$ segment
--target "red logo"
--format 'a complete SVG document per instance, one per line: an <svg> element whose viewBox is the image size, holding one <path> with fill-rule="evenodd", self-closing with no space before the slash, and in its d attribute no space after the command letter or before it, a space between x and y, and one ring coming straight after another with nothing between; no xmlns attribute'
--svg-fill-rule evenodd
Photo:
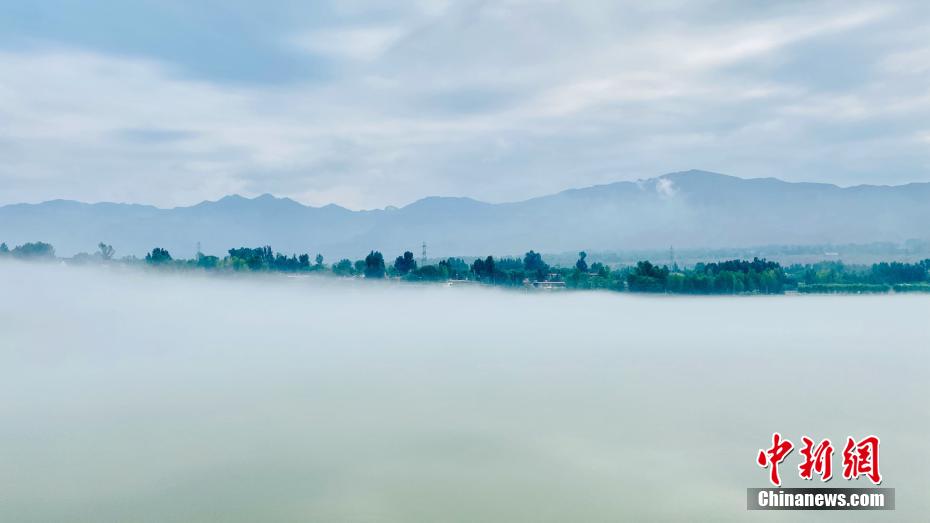
<svg viewBox="0 0 930 523"><path fill-rule="evenodd" d="M881 475L879 471L879 438L875 436L869 436L856 443L852 437L849 437L843 452L843 476L848 480L857 478L862 475L867 476L876 485L881 482Z"/></svg>
<svg viewBox="0 0 930 523"><path fill-rule="evenodd" d="M811 480L814 473L818 474L823 482L829 481L832 477L832 458L834 451L832 444L829 439L823 439L814 449L814 441L807 436L803 436L802 440L804 447L799 451L804 457L804 462L798 467L801 478Z"/></svg>
<svg viewBox="0 0 930 523"><path fill-rule="evenodd" d="M772 447L766 450L760 450L757 459L758 465L764 468L770 467L770 480L773 485L780 486L781 483L778 471L778 466L793 449L793 445L790 441L781 439L781 435L776 432L772 438Z"/></svg>
<svg viewBox="0 0 930 523"><path fill-rule="evenodd" d="M865 476L874 484L880 484L882 479L879 469L879 437L869 436L857 441L848 436L843 452L843 477L848 480L857 479L861 476ZM832 466L834 448L830 439L826 438L815 445L814 439L803 435L801 439L803 446L798 450L804 461L798 466L799 477L810 480L817 474L824 483L833 477ZM779 465L794 449L794 444L776 432L772 436L772 445L767 449L759 450L756 461L763 468L769 468L770 482L777 487L781 485L781 478L779 472Z"/></svg>

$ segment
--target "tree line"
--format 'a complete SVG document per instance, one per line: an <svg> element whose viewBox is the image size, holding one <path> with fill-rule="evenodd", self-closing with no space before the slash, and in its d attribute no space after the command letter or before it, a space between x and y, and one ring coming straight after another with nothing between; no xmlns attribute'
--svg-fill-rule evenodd
<svg viewBox="0 0 930 523"><path fill-rule="evenodd" d="M363 259L353 260L344 258L327 265L322 254L284 254L273 251L270 246L232 248L222 257L198 253L193 259L176 259L165 248L155 247L141 259L130 257L114 260L115 248L102 242L93 254L81 253L65 261L70 263L115 262L164 268L221 271L316 273L345 277L432 282L469 282L508 287L527 287L544 283L546 288L597 289L646 293L697 294L779 294L789 291L808 293L840 293L930 291L930 258L915 263L883 262L867 265L847 265L835 261L783 266L776 262L758 258L698 263L691 267L660 265L645 260L629 266L612 267L600 262L588 263L586 252L580 252L573 266L550 266L540 253L530 250L521 257L478 257L468 263L464 258L450 257L429 264L419 263L411 251L406 251L389 263L381 252L372 250ZM0 256L28 260L57 259L53 245L35 241L11 248L0 242Z"/></svg>

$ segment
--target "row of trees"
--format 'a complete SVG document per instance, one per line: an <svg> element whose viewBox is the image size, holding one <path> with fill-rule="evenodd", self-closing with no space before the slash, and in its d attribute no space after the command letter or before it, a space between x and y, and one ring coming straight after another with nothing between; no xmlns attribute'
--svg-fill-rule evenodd
<svg viewBox="0 0 930 523"><path fill-rule="evenodd" d="M43 242L29 242L16 246L12 249L4 242L0 242L0 257L4 257L8 256L14 258L28 260L52 260L56 259L56 255L54 247L50 244ZM112 259L115 253L115 248L102 242L98 244L98 251L92 255L85 253L81 253L73 257L72 260L78 262L90 260L108 261Z"/></svg>
<svg viewBox="0 0 930 523"><path fill-rule="evenodd" d="M341 276L357 276L372 279L391 277L414 281L470 280L500 286L523 286L539 281L558 282L568 288L623 290L635 292L696 294L737 294L746 293L779 294L788 289L821 289L825 292L837 292L822 286L838 278L846 283L858 285L848 289L853 292L862 292L861 284L878 284L889 286L904 284L924 284L930 288L930 259L913 264L898 262L881 262L868 267L848 269L840 264L795 265L786 270L779 263L759 258L700 263L689 269L656 265L648 261L640 261L635 266L613 269L599 261L588 265L586 252L580 252L574 267L553 267L546 263L540 253L531 250L521 258L477 258L469 265L461 258L448 258L433 264L419 266L412 252L406 251L388 266L382 253L372 250L364 259L353 262L345 258L327 268L319 254L310 265L308 254L287 257L266 247L231 249L228 257L205 264L203 260L210 257L200 256L198 265L207 268L229 267L235 270L314 271L328 271ZM155 249L147 258L165 257ZM905 290L920 289L912 286Z"/></svg>
<svg viewBox="0 0 930 523"><path fill-rule="evenodd" d="M798 290L802 292L830 293L843 292L886 292L893 288L896 292L923 291L930 291L930 258L915 263L889 262L876 263L869 266L847 265L839 261L823 262L805 265L791 265L786 272L799 283Z"/></svg>
<svg viewBox="0 0 930 523"><path fill-rule="evenodd" d="M804 266L796 265L789 268L792 273L798 276L799 280L806 284L897 284L927 282L930 269L930 258L914 263L892 262L880 262L867 267L861 266L848 266L839 261L823 262Z"/></svg>
<svg viewBox="0 0 930 523"><path fill-rule="evenodd" d="M55 251L53 246L47 243L41 242L31 242L16 246L11 250L6 243L0 243L0 256L9 256L20 259L55 259Z"/></svg>
<svg viewBox="0 0 930 523"><path fill-rule="evenodd" d="M642 292L665 292L695 294L727 294L752 293L775 294L784 292L788 279L781 266L777 263L754 257L753 261L741 260L732 260L710 263L698 263L692 270L672 271L666 266L658 267L647 261L640 262L627 274L627 283L630 290Z"/></svg>
<svg viewBox="0 0 930 523"><path fill-rule="evenodd" d="M465 280L500 286L524 286L539 282L556 283L567 288L594 289L656 293L709 294L733 294L748 293L779 294L790 288L804 292L886 292L892 288L897 291L930 290L930 259L915 263L883 262L867 266L848 266L836 261L782 267L779 263L759 258L700 263L690 268L654 264L649 261L641 261L632 266L612 268L600 262L588 263L586 253L581 251L572 267L549 266L540 253L530 250L521 258L485 256L468 263L463 259L454 257L421 266L409 250L387 264L382 252L372 251L362 260L342 259L331 265L325 265L323 255L317 254L312 260L309 254L284 254L274 252L270 246L231 248L223 258L198 253L194 259L176 259L164 248L156 247L142 259L124 258L121 262L182 269L225 270L234 271L318 272L347 277L362 277L370 279L396 278L412 281L434 281ZM0 244L0 257L7 256L23 259L56 259L53 246L42 242L22 244L10 250L6 244ZM115 249L101 242L94 254L79 254L69 260L74 263L114 260Z"/></svg>

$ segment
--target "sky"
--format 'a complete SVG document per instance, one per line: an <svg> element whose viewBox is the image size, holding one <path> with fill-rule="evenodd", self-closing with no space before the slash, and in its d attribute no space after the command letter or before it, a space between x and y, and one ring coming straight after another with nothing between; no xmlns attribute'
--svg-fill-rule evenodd
<svg viewBox="0 0 930 523"><path fill-rule="evenodd" d="M90 0L0 1L0 204L66 199L147 203L170 208L236 193L251 197L268 192L312 205L338 204L354 209L404 205L429 195L467 196L490 202L514 201L570 188L650 177L695 168L742 176L855 185L930 182L930 5L925 2L567 1L395 1L177 0L108 2Z"/></svg>

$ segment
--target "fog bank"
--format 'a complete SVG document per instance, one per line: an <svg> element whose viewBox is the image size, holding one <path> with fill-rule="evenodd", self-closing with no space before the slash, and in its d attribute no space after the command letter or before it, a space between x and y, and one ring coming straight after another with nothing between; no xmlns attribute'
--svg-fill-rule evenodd
<svg viewBox="0 0 930 523"><path fill-rule="evenodd" d="M897 489L896 521L923 521L930 510L927 439L930 435L930 329L926 320L930 296L810 296L678 298L590 292L552 294L284 277L235 278L96 267L4 263L0 272L0 521L486 521L745 520L745 488L766 486L768 476L753 460L777 430L797 444L803 435L840 441L873 433L881 437L883 486ZM791 513L798 520L871 521L874 513ZM820 486L797 479L797 451L782 466L785 487ZM871 485L840 478L838 454L830 487ZM767 522L783 519L778 513L756 514Z"/></svg>

